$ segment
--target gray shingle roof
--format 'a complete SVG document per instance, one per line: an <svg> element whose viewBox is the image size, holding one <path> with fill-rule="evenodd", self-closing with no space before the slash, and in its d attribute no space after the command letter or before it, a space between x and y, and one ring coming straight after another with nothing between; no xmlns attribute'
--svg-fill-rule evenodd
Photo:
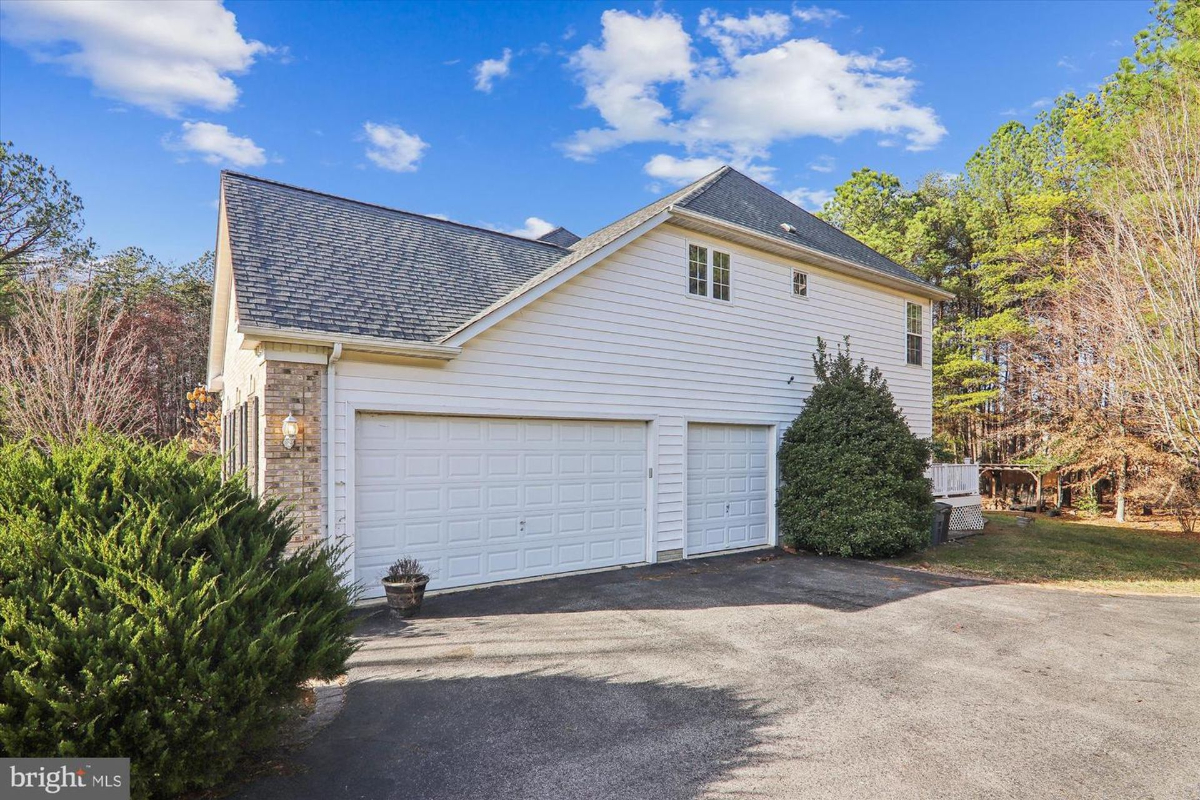
<svg viewBox="0 0 1200 800"><path fill-rule="evenodd" d="M227 216L238 311L243 325L432 343L591 255L673 206L736 224L788 243L799 244L900 278L929 285L919 277L728 166L718 170L581 239L562 228L533 240L343 198L236 173L222 172L221 182ZM793 225L795 233L784 232L780 223Z"/></svg>
<svg viewBox="0 0 1200 800"><path fill-rule="evenodd" d="M712 181L701 191L676 204L680 207L737 224L785 242L802 245L901 278L927 284L925 280L833 226L823 221L755 181L729 167L723 167L717 180ZM795 227L796 233L787 233L780 227L784 222Z"/></svg>
<svg viewBox="0 0 1200 800"><path fill-rule="evenodd" d="M245 325L413 341L436 341L478 311L558 262L570 252L559 246L327 195L228 171L222 175L239 317Z"/></svg>
<svg viewBox="0 0 1200 800"><path fill-rule="evenodd" d="M537 237L538 241L547 242L568 248L580 240L582 238L561 226L539 237Z"/></svg>

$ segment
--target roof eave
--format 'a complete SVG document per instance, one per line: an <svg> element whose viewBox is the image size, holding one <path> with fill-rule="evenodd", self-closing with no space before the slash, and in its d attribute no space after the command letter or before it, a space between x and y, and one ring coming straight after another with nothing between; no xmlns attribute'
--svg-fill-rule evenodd
<svg viewBox="0 0 1200 800"><path fill-rule="evenodd" d="M239 329L246 341L246 346L255 346L263 342L331 347L335 344L341 344L344 350L349 351L446 361L456 358L462 351L462 347L430 342L407 341L329 332L263 326L241 325Z"/></svg>
<svg viewBox="0 0 1200 800"><path fill-rule="evenodd" d="M955 297L952 293L923 281L906 279L796 243L788 242L744 226L679 206L671 206L668 210L673 224L699 232L722 237L751 247L795 259L799 259L836 272L936 300L950 300Z"/></svg>

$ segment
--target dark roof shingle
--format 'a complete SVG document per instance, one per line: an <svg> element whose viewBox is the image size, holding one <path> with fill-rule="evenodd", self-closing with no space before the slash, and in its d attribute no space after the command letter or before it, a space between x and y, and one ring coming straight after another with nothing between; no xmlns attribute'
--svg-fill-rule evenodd
<svg viewBox="0 0 1200 800"><path fill-rule="evenodd" d="M703 190L678 203L679 207L742 226L789 243L797 244L908 280L928 285L922 278L877 252L859 241L732 168L725 167L717 179L708 184ZM785 223L795 227L795 233L785 232L781 225Z"/></svg>
<svg viewBox="0 0 1200 800"><path fill-rule="evenodd" d="M239 316L245 325L413 341L436 341L477 312L562 259L569 251L559 246L318 193L236 173L223 173L222 179Z"/></svg>
<svg viewBox="0 0 1200 800"><path fill-rule="evenodd" d="M580 241L581 237L561 226L537 238L538 241L546 242L567 248Z"/></svg>

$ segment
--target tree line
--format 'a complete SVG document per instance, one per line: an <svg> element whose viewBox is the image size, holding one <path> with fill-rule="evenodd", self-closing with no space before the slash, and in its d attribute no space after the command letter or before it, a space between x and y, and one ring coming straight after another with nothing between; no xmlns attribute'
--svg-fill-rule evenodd
<svg viewBox="0 0 1200 800"><path fill-rule="evenodd" d="M8 141L0 147L0 438L31 438L41 443L76 440L91 427L163 440L182 435L200 449L211 449L215 441L215 402L201 387L205 380L213 266L211 251L183 265L165 264L135 246L100 255L93 240L84 237L83 204L65 179Z"/></svg>
<svg viewBox="0 0 1200 800"><path fill-rule="evenodd" d="M1055 471L1085 494L1103 481L1114 494L1118 518L1123 518L1127 501L1194 506L1200 471L1200 1L1160 2L1153 7L1154 22L1135 37L1135 50L1096 91L1085 96L1064 93L1029 126L1015 121L1002 124L956 175L931 174L910 188L889 173L863 167L841 184L820 216L956 296L935 309L933 374L936 452L941 459L1020 463Z"/></svg>

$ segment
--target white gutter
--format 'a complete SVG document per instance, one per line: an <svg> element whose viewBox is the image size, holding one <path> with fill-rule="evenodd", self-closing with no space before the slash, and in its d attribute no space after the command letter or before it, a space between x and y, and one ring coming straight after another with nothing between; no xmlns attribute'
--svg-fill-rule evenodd
<svg viewBox="0 0 1200 800"><path fill-rule="evenodd" d="M451 360L461 353L462 347L434 343L349 335L338 335L338 344L348 350L446 361ZM308 344L323 347L330 347L330 334L291 329L251 326L238 326L244 337L243 347L251 347L263 341L285 343Z"/></svg>
<svg viewBox="0 0 1200 800"><path fill-rule="evenodd" d="M335 462L336 451L334 434L336 421L335 398L336 363L342 355L343 343L334 341L329 355L327 367L327 426L325 439L327 443L327 505L328 527L328 543L332 545L336 540L336 524L335 503L336 479Z"/></svg>
<svg viewBox="0 0 1200 800"><path fill-rule="evenodd" d="M798 243L785 240L750 228L677 206L671 206L668 210L672 216L688 221L734 232L757 241L796 251L808 260L820 265L876 283L880 283L937 300L953 300L955 295L929 283L902 278Z"/></svg>

